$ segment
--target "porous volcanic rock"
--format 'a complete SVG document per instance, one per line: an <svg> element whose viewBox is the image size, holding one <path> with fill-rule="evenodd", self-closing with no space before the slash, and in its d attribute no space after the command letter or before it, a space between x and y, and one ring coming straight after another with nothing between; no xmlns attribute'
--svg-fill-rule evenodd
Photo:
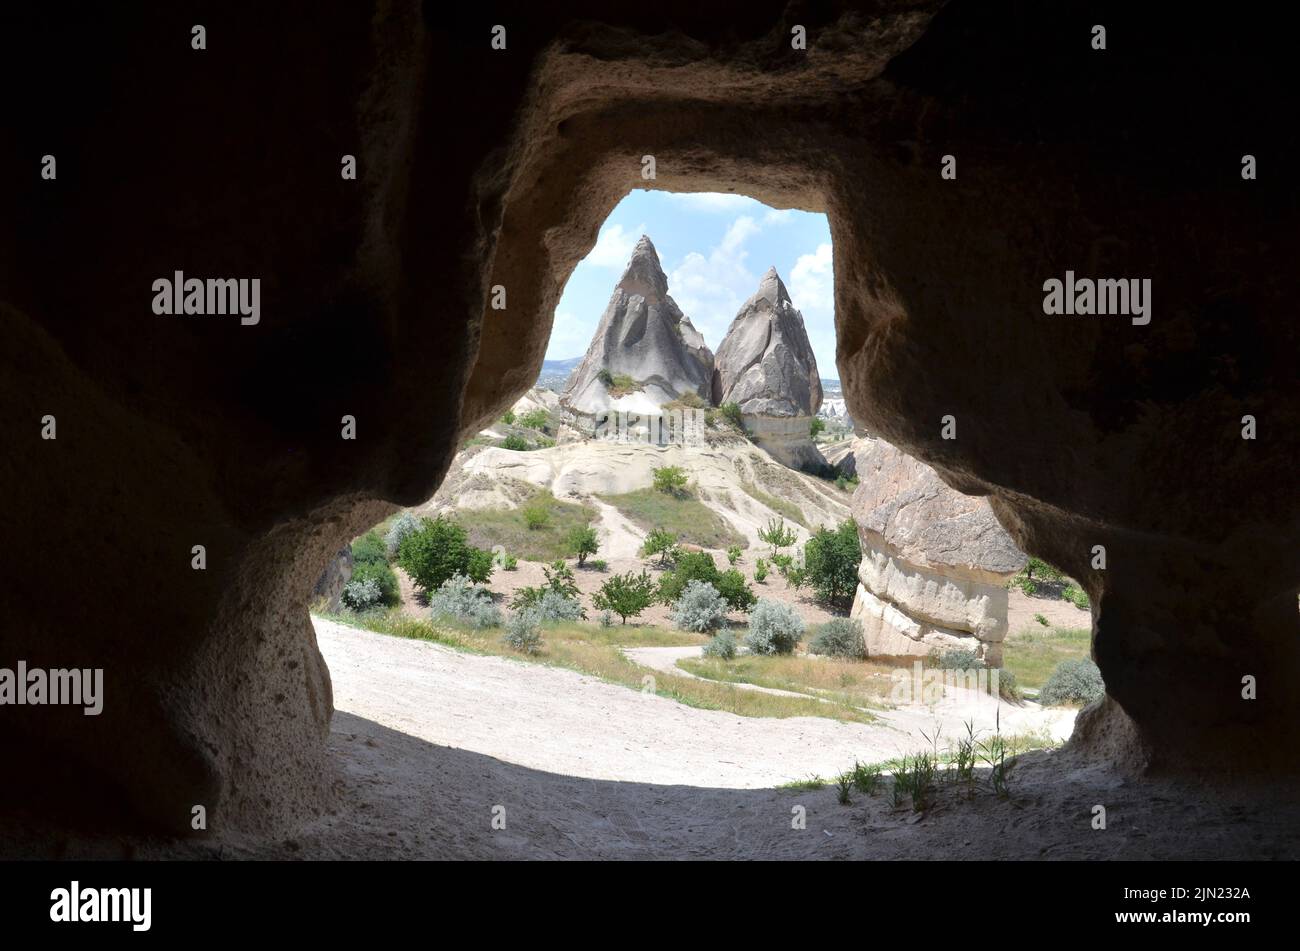
<svg viewBox="0 0 1300 951"><path fill-rule="evenodd" d="M879 438L864 437L853 454L860 482L851 504L863 551L852 615L862 621L869 656L897 657L924 656L934 649L959 647L972 650L992 666L1001 665L1001 644L1007 632L1007 579L1025 564L1026 558L997 520L986 499L964 495L947 486L930 467Z"/></svg>

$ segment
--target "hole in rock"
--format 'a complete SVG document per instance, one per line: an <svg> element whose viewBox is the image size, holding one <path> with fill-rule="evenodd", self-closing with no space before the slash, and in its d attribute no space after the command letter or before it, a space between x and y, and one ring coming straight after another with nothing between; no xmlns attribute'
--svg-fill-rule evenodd
<svg viewBox="0 0 1300 951"><path fill-rule="evenodd" d="M590 832L603 808L632 816L698 807L701 795L749 806L801 784L830 784L859 764L856 795L870 795L875 771L897 770L900 758L921 753L949 761L949 744L974 733L990 770L1000 742L1015 751L1055 745L1069 735L1078 706L1099 693L1085 596L1070 579L1017 551L985 502L950 490L930 468L853 424L836 369L832 242L825 215L773 207L737 194L635 191L617 204L565 286L537 384L501 416L465 440L433 499L389 517L351 542L317 584L314 623L336 690L335 734L386 728L387 743L403 746L410 783L468 790L489 809L561 812ZM447 818L473 827L482 814Z"/></svg>

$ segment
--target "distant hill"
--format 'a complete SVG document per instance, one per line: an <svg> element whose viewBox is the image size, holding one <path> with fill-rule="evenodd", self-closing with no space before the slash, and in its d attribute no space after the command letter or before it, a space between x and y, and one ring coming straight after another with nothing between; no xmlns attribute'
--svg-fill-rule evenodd
<svg viewBox="0 0 1300 951"><path fill-rule="evenodd" d="M542 388L559 392L563 390L570 376L582 360L582 356L559 360L544 360L536 385Z"/></svg>

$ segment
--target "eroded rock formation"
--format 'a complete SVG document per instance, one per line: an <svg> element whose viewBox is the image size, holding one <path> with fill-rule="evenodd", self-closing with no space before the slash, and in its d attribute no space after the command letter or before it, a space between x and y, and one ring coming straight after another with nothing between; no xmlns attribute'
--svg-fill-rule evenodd
<svg viewBox="0 0 1300 951"><path fill-rule="evenodd" d="M1003 641L1007 632L1007 582L1027 561L997 520L986 499L964 495L947 486L930 467L878 438L864 437L854 449L855 465L860 482L851 506L864 552L851 616L861 620L869 656L912 657L950 649L971 650L992 667L1001 666Z"/></svg>
<svg viewBox="0 0 1300 951"><path fill-rule="evenodd" d="M795 307L774 266L765 273L756 292L748 299L737 314L717 352L712 383L713 401L718 405L735 402L740 408L746 430L769 454L791 466L824 464L810 438L810 423L822 404L822 388L814 354L809 342L801 313Z"/></svg>
<svg viewBox="0 0 1300 951"><path fill-rule="evenodd" d="M703 338L668 294L668 283L653 244L647 236L641 236L605 310L584 359L570 379L561 397L565 405L580 413L591 415L613 408L639 413L655 412L659 407L688 393L707 400L715 361Z"/></svg>
<svg viewBox="0 0 1300 951"><path fill-rule="evenodd" d="M1089 48L1090 12L1077 4L899 0L863 4L701 3L498 5L492 21L510 25L508 51L494 51L480 11L402 1L372 5L287 2L230 17L199 53L175 4L137 5L75 18L33 7L0 34L0 82L13 90L0 157L0 471L10 559L0 591L0 656L105 668L104 714L31 707L0 711L10 801L102 828L155 827L191 834L192 805L208 804L210 831L277 829L329 804L331 688L306 611L310 589L340 545L394 509L429 499L460 442L495 418L536 380L563 282L653 155L658 189L743 192L774 206L826 211L834 238L838 365L852 419L923 461L958 491L985 495L1018 546L1077 577L1095 606L1094 652L1113 700L1089 718L1091 734L1148 746L1166 766L1223 772L1300 765L1300 499L1291 476L1300 452L1295 266L1300 217L1292 175L1296 133L1264 91L1290 88L1291 37L1262 16L1179 17L1135 4L1106 13L1127 54ZM261 322L152 314L150 284L179 270L199 276L261 279ZM1152 321L1044 315L1042 283L1067 272L1152 280ZM1245 153L1260 157L1257 179L1241 177ZM357 180L340 178L341 156L357 158ZM509 289L505 311L489 306L494 284ZM808 49L791 50L793 25L807 29ZM57 440L41 439L43 417L57 417ZM206 570L190 567L195 544L207 546ZM342 416L355 417L357 439L340 438ZM42 178L42 156L53 154L58 177ZM1242 439L1243 415L1257 420L1257 438ZM955 418L957 439L941 437L943 417ZM952 153L958 177L939 176Z"/></svg>

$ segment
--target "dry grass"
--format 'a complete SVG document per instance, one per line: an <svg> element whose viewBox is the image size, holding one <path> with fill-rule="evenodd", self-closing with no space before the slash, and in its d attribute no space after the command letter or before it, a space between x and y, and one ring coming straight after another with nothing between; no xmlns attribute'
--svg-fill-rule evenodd
<svg viewBox="0 0 1300 951"><path fill-rule="evenodd" d="M663 528L676 535L681 542L711 549L724 549L732 545L747 547L747 539L734 530L726 521L696 498L674 496L654 489L644 489L622 494L602 496L603 500L614 507L640 529L647 531L656 528Z"/></svg>
<svg viewBox="0 0 1300 951"><path fill-rule="evenodd" d="M677 662L679 667L698 676L729 683L748 683L752 685L803 693L849 707L880 708L896 682L892 677L893 667L866 661L797 655L785 656L742 655L730 660L706 657L685 659Z"/></svg>

